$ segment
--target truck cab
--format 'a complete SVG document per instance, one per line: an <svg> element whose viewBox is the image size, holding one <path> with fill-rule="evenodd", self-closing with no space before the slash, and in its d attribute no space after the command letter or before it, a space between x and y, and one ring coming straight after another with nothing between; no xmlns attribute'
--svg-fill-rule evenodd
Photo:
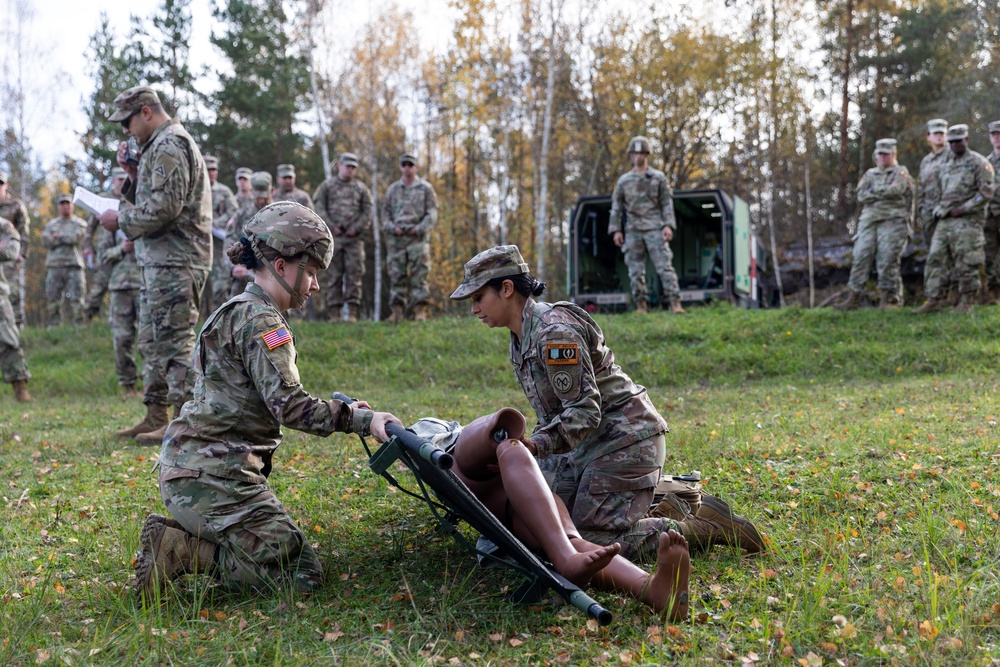
<svg viewBox="0 0 1000 667"><path fill-rule="evenodd" d="M701 189L674 192L673 203L677 228L670 246L673 253L673 265L678 277L682 302L701 302L723 299L746 308L758 308L761 304L758 272L765 259L764 249L752 231L749 206L746 202L719 189ZM572 301L591 311L622 312L632 307L630 284L621 249L615 246L608 231L611 202L611 195L581 197L571 212L569 221L568 292ZM660 282L651 262L647 260L647 301L650 307L665 307Z"/></svg>

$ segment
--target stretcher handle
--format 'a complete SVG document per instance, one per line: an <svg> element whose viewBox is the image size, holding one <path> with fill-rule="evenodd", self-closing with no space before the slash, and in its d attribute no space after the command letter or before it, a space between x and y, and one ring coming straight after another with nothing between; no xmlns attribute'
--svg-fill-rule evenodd
<svg viewBox="0 0 1000 667"><path fill-rule="evenodd" d="M395 423L387 423L386 428L386 434L396 438L407 450L428 462L433 464L444 470L450 469L454 461L452 456L440 448L422 439L412 432Z"/></svg>

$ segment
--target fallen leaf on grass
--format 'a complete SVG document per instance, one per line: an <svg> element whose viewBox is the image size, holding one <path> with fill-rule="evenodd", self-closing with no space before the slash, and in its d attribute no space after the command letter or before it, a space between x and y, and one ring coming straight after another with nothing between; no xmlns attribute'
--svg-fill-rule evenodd
<svg viewBox="0 0 1000 667"><path fill-rule="evenodd" d="M522 645L524 642L516 638L511 638L508 643L513 647L517 647Z"/></svg>
<svg viewBox="0 0 1000 667"><path fill-rule="evenodd" d="M335 641L344 635L344 633L340 631L336 631L332 632L328 632L324 633L323 641L328 641L332 642Z"/></svg>
<svg viewBox="0 0 1000 667"><path fill-rule="evenodd" d="M238 624L238 628L240 632L246 630L249 624L248 623L245 619L241 618Z"/></svg>
<svg viewBox="0 0 1000 667"><path fill-rule="evenodd" d="M499 633L488 634L489 639L496 642L502 641L503 637L503 635Z"/></svg>

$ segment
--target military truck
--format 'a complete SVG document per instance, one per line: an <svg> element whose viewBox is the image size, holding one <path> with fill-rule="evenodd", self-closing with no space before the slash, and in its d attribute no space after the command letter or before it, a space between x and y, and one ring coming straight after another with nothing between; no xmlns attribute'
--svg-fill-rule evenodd
<svg viewBox="0 0 1000 667"><path fill-rule="evenodd" d="M701 302L722 299L747 308L759 308L762 304L762 289L759 280L761 268L767 263L764 248L752 231L749 206L746 202L719 189L674 191L673 200L677 229L670 244L673 254L673 265L678 276L682 302ZM611 207L611 195L581 196L569 217L568 276L567 289L571 300L591 311L623 312L633 306L627 270L620 247L616 247L607 232ZM647 260L647 301L650 307L665 307L660 282L651 262Z"/></svg>

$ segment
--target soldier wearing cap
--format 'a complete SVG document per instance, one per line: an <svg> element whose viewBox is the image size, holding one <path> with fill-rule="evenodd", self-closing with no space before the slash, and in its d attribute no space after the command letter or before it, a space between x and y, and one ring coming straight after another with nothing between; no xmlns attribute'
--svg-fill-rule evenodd
<svg viewBox="0 0 1000 667"><path fill-rule="evenodd" d="M136 398L140 395L136 388L138 377L135 349L138 338L141 305L142 270L136 261L135 244L120 230L111 233L103 229L97 260L111 269L107 288L110 295L110 323L112 332L116 374L125 398ZM121 207L129 207L128 203L122 201ZM122 172L123 181L126 175Z"/></svg>
<svg viewBox="0 0 1000 667"><path fill-rule="evenodd" d="M1000 173L1000 119L989 123L988 127L989 137L993 150L987 158L994 170L994 193L987 205L986 218L984 229L985 240L986 288L991 291L990 301L996 302L1000 296L1000 178L996 175Z"/></svg>
<svg viewBox="0 0 1000 667"><path fill-rule="evenodd" d="M27 402L33 400L27 388L27 382L31 377L21 345L19 332L14 313L8 298L11 290L4 273L0 270L0 376L3 382L12 384L15 399L20 402ZM10 266L21 256L20 235L14 225L8 218L0 216L0 263ZM1 175L6 183L6 175Z"/></svg>
<svg viewBox="0 0 1000 667"><path fill-rule="evenodd" d="M143 357L144 402L148 414L133 427L118 432L119 437L134 437L142 444L159 444L168 421L167 408L172 404L176 413L191 396L194 380L191 365L200 300L212 263L212 193L206 166L199 148L189 133L165 112L156 93L147 86L138 86L121 93L115 100L115 111L108 120L121 123L127 136L134 136L141 150L138 166L128 163L126 142L120 144L117 160L128 175L123 191L123 200L134 206L123 206L118 212L108 211L101 215L101 224L110 231L121 229L126 238L133 241L136 260L142 271L140 298L139 348Z"/></svg>
<svg viewBox="0 0 1000 667"><path fill-rule="evenodd" d="M386 238L387 252L386 263L390 281L390 304L392 311L390 322L397 323L404 319L407 307L411 308L414 321L425 321L428 315L429 295L428 277L431 266L429 235L436 222L438 214L435 192L430 183L417 175L419 165L416 154L409 152L401 155L400 160L401 178L388 187L382 206L382 228Z"/></svg>
<svg viewBox="0 0 1000 667"><path fill-rule="evenodd" d="M763 550L763 541L750 522L733 514L724 503L706 509L706 516L686 515L681 523L667 517L646 517L665 458L667 424L654 407L645 389L632 381L616 363L599 325L578 305L566 302L548 303L535 300L546 286L532 276L516 245L508 245L485 250L466 263L463 282L450 297L455 300L472 299L471 312L491 328L504 327L510 331L510 358L515 375L539 421L529 438L521 440L536 456L549 487L568 507L572 521L584 539L600 545L621 544L621 555L633 561L648 559L656 554L660 534L672 528L681 532L693 548L706 547L716 542L736 543L753 552Z"/></svg>
<svg viewBox="0 0 1000 667"><path fill-rule="evenodd" d="M877 265L880 309L897 308L902 304L903 286L900 270L902 253L909 237L914 189L914 183L907 169L896 161L896 139L881 139L876 142L875 157L877 166L866 171L857 188L857 201L862 207L853 255L853 264L848 283L849 296L835 307L841 310L857 309L873 263Z"/></svg>
<svg viewBox="0 0 1000 667"><path fill-rule="evenodd" d="M204 156L211 186L213 213L212 233L213 239L213 255L212 268L202 301L202 315L204 319L229 298L230 283L229 270L225 257L226 228L233 219L237 211L236 200L231 190L218 180L218 159L213 156Z"/></svg>
<svg viewBox="0 0 1000 667"><path fill-rule="evenodd" d="M234 219L227 229L226 248L231 247L234 243L238 243L244 232L246 226L258 211L272 203L272 178L269 172L260 171L252 173L249 179L251 186L251 199L241 206ZM241 294L247 285L253 278L253 273L240 264L233 264L226 255L226 263L230 277L229 294L230 298Z"/></svg>
<svg viewBox="0 0 1000 667"><path fill-rule="evenodd" d="M942 309L946 304L944 288L949 266L960 296L955 312L970 312L972 303L980 287L980 269L984 262L984 226L987 205L994 192L994 172L989 160L968 148L968 125L960 124L948 128L947 138L950 148L950 155L938 174L938 199L931 213L937 221L925 269L925 291L928 301L915 312L926 313Z"/></svg>
<svg viewBox="0 0 1000 667"><path fill-rule="evenodd" d="M60 324L60 313L62 323L81 324L85 321L83 312L85 288L84 261L82 251L82 246L87 227L86 221L74 215L72 199L67 193L57 197L58 217L48 222L43 228L41 238L43 246L48 250L45 264L47 271L45 286L45 294L47 302L47 325L52 326Z"/></svg>
<svg viewBox="0 0 1000 667"><path fill-rule="evenodd" d="M948 149L946 136L948 125L947 120L938 118L927 121L927 143L931 150L921 161L918 175L917 214L922 230L925 247L929 251L937 221L933 214L933 209L940 197L938 173L945 163L950 153ZM949 265L942 270L942 293L953 295L957 301L958 296L953 287L950 274L951 266Z"/></svg>
<svg viewBox="0 0 1000 667"><path fill-rule="evenodd" d="M327 319L334 322L340 318L342 306L346 303L348 307L346 322L356 322L359 315L362 293L362 281L365 271L365 244L369 235L373 202L370 190L355 177L358 164L357 156L352 153L343 153L339 158L336 175L323 182L312 196L316 210L328 225L334 238L334 254L330 266L325 275L325 289L323 293Z"/></svg>
<svg viewBox="0 0 1000 667"><path fill-rule="evenodd" d="M241 167L236 170L235 176L237 188L236 197L237 205L237 209L241 208L248 201L253 199L252 190L250 180L253 170L246 167Z"/></svg>
<svg viewBox="0 0 1000 667"><path fill-rule="evenodd" d="M105 295L109 290L109 283L113 267L102 260L103 251L115 245L115 232L110 232L101 227L100 221L96 215L90 213L87 218L87 227L83 241L83 253L86 265L91 269L89 282L90 288L85 300L84 309L84 317L87 322L99 317ZM116 200L120 199L123 185L127 176L124 170L119 167L113 167L111 174L111 189L100 192L100 196Z"/></svg>
<svg viewBox="0 0 1000 667"><path fill-rule="evenodd" d="M20 328L24 327L24 304L22 299L24 292L24 262L27 257L28 246L30 237L30 218L26 208L21 200L11 196L9 192L9 175L0 171L0 217L4 218L11 222L19 237L19 255L11 261L4 260L3 270L9 298L15 318L16 326Z"/></svg>
<svg viewBox="0 0 1000 667"><path fill-rule="evenodd" d="M649 167L650 143L645 137L637 136L629 141L628 154L634 168L619 178L613 193L608 231L616 245L622 249L630 280L632 294L638 313L647 313L646 258L649 257L660 279L664 298L672 313L681 314L685 312L681 305L678 279L672 263L673 256L669 244L676 229L671 189L663 172Z"/></svg>
<svg viewBox="0 0 1000 667"><path fill-rule="evenodd" d="M308 194L303 190L296 186L296 177L295 166L291 164L279 164L277 167L278 188L273 197L274 202L285 201L293 201L314 210L314 205Z"/></svg>
<svg viewBox="0 0 1000 667"><path fill-rule="evenodd" d="M316 274L329 264L334 245L327 225L313 211L292 202L277 202L260 210L248 224L240 241L226 250L231 261L254 272L254 282L212 314L201 330L194 355L197 382L194 397L166 430L159 462L159 489L170 518L153 514L147 518L141 532L141 548L135 560L135 593L150 595L165 582L187 572L202 571L233 587L278 588L286 584L301 592L314 592L323 582L323 566L309 542L267 484L273 457L282 439L281 426L324 437L336 432L370 434L384 442L386 423L400 421L388 413L372 411L368 403L320 399L307 394L300 381L294 339L281 311L300 306L319 288Z"/></svg>

